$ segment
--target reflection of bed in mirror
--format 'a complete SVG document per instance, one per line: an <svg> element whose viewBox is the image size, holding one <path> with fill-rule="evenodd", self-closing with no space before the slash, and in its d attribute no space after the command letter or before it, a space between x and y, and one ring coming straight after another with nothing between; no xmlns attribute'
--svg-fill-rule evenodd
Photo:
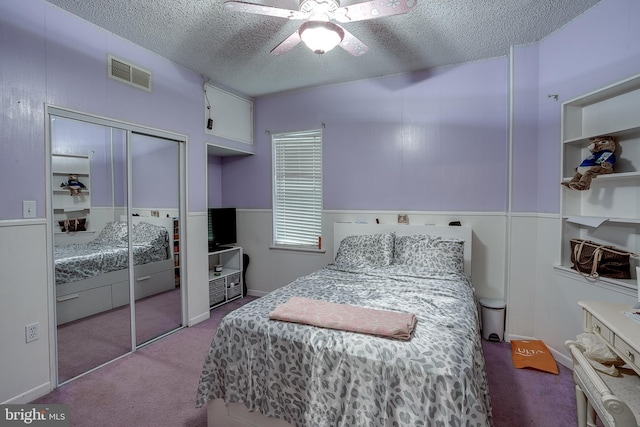
<svg viewBox="0 0 640 427"><path fill-rule="evenodd" d="M57 324L61 324L129 304L129 285L127 231L127 225L125 221L108 222L95 239L85 244L73 244L54 247ZM175 287L172 251L173 245L173 220L169 218L143 217L133 217L132 232L132 246L135 269L135 300L174 289Z"/></svg>

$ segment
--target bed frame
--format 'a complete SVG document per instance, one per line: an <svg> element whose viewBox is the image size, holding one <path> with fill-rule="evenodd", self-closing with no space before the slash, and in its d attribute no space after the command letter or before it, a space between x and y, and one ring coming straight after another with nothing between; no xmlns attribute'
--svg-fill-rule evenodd
<svg viewBox="0 0 640 427"><path fill-rule="evenodd" d="M56 317L58 325L129 304L129 269L123 269L74 282L56 285ZM146 222L166 228L169 236L168 259L161 261L134 266L135 284L135 300L149 296L171 290L175 288L175 280L173 254L173 218L143 217L132 217L133 223Z"/></svg>
<svg viewBox="0 0 640 427"><path fill-rule="evenodd" d="M375 234L394 231L397 235L404 235L427 234L432 236L464 240L464 268L466 276L471 277L472 233L471 227L456 226L411 225L397 224L370 224L348 223L334 223L334 254L336 253L342 239L351 235L358 235ZM207 404L207 427L294 427L282 419L270 418L257 412L249 412L243 403L225 403L223 399L214 399Z"/></svg>

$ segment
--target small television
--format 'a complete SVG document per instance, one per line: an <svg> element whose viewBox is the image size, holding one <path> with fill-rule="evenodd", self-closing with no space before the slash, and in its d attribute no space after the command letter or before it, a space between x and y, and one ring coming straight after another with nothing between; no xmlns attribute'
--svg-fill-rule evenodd
<svg viewBox="0 0 640 427"><path fill-rule="evenodd" d="M208 246L209 252L226 249L228 245L232 245L237 242L236 233L236 208L208 208Z"/></svg>

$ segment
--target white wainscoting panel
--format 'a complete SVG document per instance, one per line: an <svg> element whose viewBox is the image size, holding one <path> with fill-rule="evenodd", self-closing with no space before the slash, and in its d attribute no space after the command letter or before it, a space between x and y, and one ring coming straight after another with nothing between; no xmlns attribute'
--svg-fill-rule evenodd
<svg viewBox="0 0 640 427"><path fill-rule="evenodd" d="M323 215L323 226L322 247L327 250L323 253L293 251L270 249L272 238L272 220L271 209L237 209L238 243L250 257L250 264L247 273L247 282L250 295L260 296L285 285L301 276L323 267L333 260L333 223L346 221L375 223L377 217L381 223L397 222L397 213L378 211L325 211ZM473 282L478 297L497 298L505 299L505 260L506 218L504 214L484 213L447 213L403 212L408 213L410 224L424 224L447 225L451 221L459 220L463 225L470 226L473 230Z"/></svg>
<svg viewBox="0 0 640 427"><path fill-rule="evenodd" d="M24 221L0 221L0 271L2 271L0 289L0 342L2 343L0 351L0 402L26 403L50 391L49 312L47 273L47 227L44 220ZM38 322L40 339L29 343L25 343L25 325Z"/></svg>

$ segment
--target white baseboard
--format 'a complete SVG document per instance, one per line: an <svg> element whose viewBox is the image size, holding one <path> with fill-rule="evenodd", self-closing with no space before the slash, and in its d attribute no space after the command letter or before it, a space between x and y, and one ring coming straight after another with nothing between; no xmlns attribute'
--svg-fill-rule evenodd
<svg viewBox="0 0 640 427"><path fill-rule="evenodd" d="M53 389L49 381L16 396L2 403L3 404L26 404L51 392Z"/></svg>
<svg viewBox="0 0 640 427"><path fill-rule="evenodd" d="M206 320L210 318L210 312L208 309L207 311L190 319L189 318L188 325L189 327L193 326Z"/></svg>
<svg viewBox="0 0 640 427"><path fill-rule="evenodd" d="M260 297L264 296L270 293L270 292L255 290L248 289L247 291L247 295L253 296Z"/></svg>

